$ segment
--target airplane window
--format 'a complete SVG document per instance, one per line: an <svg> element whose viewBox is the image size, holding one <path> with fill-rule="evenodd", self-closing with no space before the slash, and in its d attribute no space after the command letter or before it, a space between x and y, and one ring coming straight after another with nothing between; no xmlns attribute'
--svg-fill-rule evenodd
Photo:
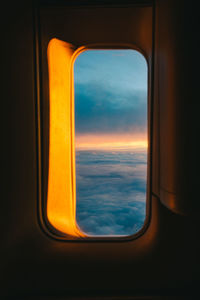
<svg viewBox="0 0 200 300"><path fill-rule="evenodd" d="M88 49L77 56L74 65L75 120L76 190L76 221L81 231L87 236L129 236L135 234L143 227L146 216L147 157L147 64L143 55L138 51L131 49Z"/></svg>
<svg viewBox="0 0 200 300"><path fill-rule="evenodd" d="M44 207L46 218L47 230L55 236L66 240L105 237L125 237L134 235L142 229L146 219L147 153L148 144L147 133L147 112L148 108L147 93L147 82L148 72L146 60L140 52L132 49L87 49L83 47L77 49L68 42L53 38L49 43L47 51L49 87L49 136L47 200Z"/></svg>

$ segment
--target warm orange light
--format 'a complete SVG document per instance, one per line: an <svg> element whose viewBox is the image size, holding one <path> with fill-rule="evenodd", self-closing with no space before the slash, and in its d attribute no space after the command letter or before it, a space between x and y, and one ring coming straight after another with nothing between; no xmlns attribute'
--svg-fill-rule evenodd
<svg viewBox="0 0 200 300"><path fill-rule="evenodd" d="M148 147L147 141L132 141L134 142L123 143L119 142L107 143L82 143L77 146L77 150L82 149L82 150L93 149L99 149L105 150L114 149L118 150L131 149L144 149Z"/></svg>
<svg viewBox="0 0 200 300"><path fill-rule="evenodd" d="M95 149L108 150L112 149L121 150L125 150L131 149L135 150L142 149L147 149L148 145L148 143L147 138L145 134L95 134L97 135L91 134L83 134L81 135L77 135L76 138L76 149L79 150Z"/></svg>
<svg viewBox="0 0 200 300"><path fill-rule="evenodd" d="M84 235L79 229L76 223L75 213L76 207L75 182L74 149L73 140L74 142L74 105L72 100L73 94L73 85L71 73L71 62L73 53L74 53L72 45L57 39L52 39L49 44L48 49L49 83L49 93L50 97L49 101L50 111L49 148L49 163L48 186L47 209L47 216L50 223L58 230L69 235L77 237Z"/></svg>

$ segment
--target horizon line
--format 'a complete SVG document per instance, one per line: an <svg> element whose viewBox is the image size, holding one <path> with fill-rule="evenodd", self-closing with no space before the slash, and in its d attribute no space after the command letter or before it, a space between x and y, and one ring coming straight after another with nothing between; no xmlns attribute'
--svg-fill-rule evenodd
<svg viewBox="0 0 200 300"><path fill-rule="evenodd" d="M147 149L148 147L148 142L146 141L137 141L133 142L123 143L118 142L108 143L75 143L75 146L76 150L125 150L134 149L132 150Z"/></svg>

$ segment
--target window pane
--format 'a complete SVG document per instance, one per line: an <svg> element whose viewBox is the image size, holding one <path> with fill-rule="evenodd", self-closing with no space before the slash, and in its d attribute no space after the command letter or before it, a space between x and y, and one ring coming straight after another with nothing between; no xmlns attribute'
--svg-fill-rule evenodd
<svg viewBox="0 0 200 300"><path fill-rule="evenodd" d="M109 50L88 50L80 54L75 61L74 66L75 94L75 134L76 156L76 217L77 223L81 230L90 236L127 236L138 232L143 226L146 216L146 193L147 171L147 66L145 58L138 51L129 49Z"/></svg>

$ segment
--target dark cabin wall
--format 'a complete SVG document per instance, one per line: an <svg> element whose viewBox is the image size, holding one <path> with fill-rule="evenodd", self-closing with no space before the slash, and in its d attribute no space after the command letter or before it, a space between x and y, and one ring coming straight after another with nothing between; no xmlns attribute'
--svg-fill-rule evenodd
<svg viewBox="0 0 200 300"><path fill-rule="evenodd" d="M10 2L4 6L1 21L3 53L1 66L4 109L2 113L5 118L3 130L5 134L5 152L4 157L5 169L4 184L5 194L1 199L1 231L0 266L0 297L7 300L7 297L24 299L55 296L100 296L115 295L120 296L153 295L169 296L185 295L189 300L199 285L199 221L193 217L181 215L188 205L192 211L199 212L198 169L196 162L198 158L198 149L195 144L198 139L198 118L198 77L193 76L197 66L196 40L198 36L196 24L197 11L185 1L170 1L158 0L156 12L156 43L155 90L162 115L160 122L161 126L157 133L161 138L160 148L161 152L160 156L161 160L160 169L162 187L178 196L177 210L180 214L176 214L162 205L158 197L152 197L152 214L150 226L141 238L127 243L65 243L48 238L39 227L37 215L37 187L36 116L35 109L36 105L33 8L29 1ZM165 197L161 193L161 201L172 210ZM157 182L154 193L159 196L159 186ZM180 123L173 121L172 116L179 116ZM185 22L185 14L189 18L190 22ZM159 183L159 173L157 168L157 178ZM159 159L155 165L159 167ZM154 120L158 120L156 113ZM192 100L192 106L188 105Z"/></svg>
<svg viewBox="0 0 200 300"><path fill-rule="evenodd" d="M157 88L160 107L159 117L160 125L160 176L160 198L163 204L174 211L183 214L199 215L200 207L199 194L198 190L199 184L199 169L200 165L198 139L200 126L199 123L199 93L198 74L200 65L198 56L199 50L199 20L198 11L195 6L188 1L160 0L156 2L156 90Z"/></svg>
<svg viewBox="0 0 200 300"><path fill-rule="evenodd" d="M4 143L5 154L4 159L6 176L4 185L5 191L5 201L2 201L3 206L1 210L3 217L3 227L2 231L4 236L3 241L11 247L14 241L10 237L15 237L15 241L19 241L23 240L24 230L24 224L29 231L32 223L36 223L29 211L36 211L37 187L37 181L36 144L36 129L35 110L36 94L35 87L34 52L33 43L34 39L33 14L33 10L32 1L10 1L7 3L3 3L1 14L1 28L2 56L1 71L3 79L2 89L3 93L2 99L5 109L2 114L5 116L4 132L7 143Z"/></svg>

